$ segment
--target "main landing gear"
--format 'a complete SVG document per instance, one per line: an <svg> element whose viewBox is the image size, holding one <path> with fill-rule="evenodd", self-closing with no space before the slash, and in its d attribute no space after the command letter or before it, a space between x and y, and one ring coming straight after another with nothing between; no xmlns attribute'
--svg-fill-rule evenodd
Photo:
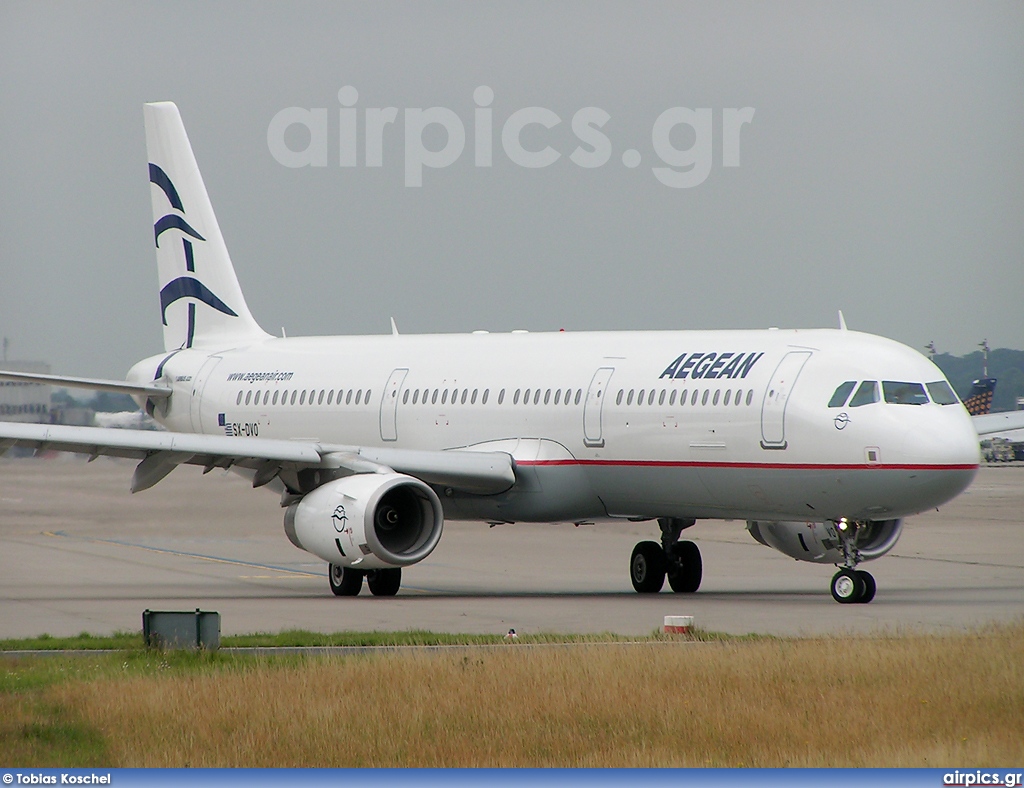
<svg viewBox="0 0 1024 788"><path fill-rule="evenodd" d="M839 536L845 559L844 565L833 577L831 583L831 594L836 601L842 604L868 603L873 599L876 591L876 583L872 575L865 571L855 569L861 558L856 546L857 534L859 523L843 518L836 523L836 531Z"/></svg>
<svg viewBox="0 0 1024 788"><path fill-rule="evenodd" d="M630 576L634 589L639 593L660 593L667 576L671 589L678 593L693 593L699 588L702 577L702 562L699 548L691 541L678 541L682 530L696 524L694 519L659 518L658 522L662 532L661 544L651 541L640 542L634 548L630 562Z"/></svg>
<svg viewBox="0 0 1024 788"><path fill-rule="evenodd" d="M359 594L365 577L371 593L375 596L393 596L397 594L401 584L401 568L369 570L365 571L334 564L330 564L328 572L329 583L332 591L336 596L355 596Z"/></svg>

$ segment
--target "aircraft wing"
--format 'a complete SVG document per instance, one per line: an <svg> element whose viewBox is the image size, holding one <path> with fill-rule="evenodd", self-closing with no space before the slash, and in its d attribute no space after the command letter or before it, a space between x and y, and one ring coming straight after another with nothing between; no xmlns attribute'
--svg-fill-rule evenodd
<svg viewBox="0 0 1024 788"><path fill-rule="evenodd" d="M979 435L980 436L1020 429L1024 429L1024 411L1015 411L1003 412L972 416L972 420Z"/></svg>
<svg viewBox="0 0 1024 788"><path fill-rule="evenodd" d="M417 477L426 482L480 494L495 494L509 489L516 481L513 458L504 452L480 452L464 450L429 451L332 445L311 441L233 437L187 433L6 422L0 422L0 455L15 446L89 454L90 458L112 456L140 460L130 485L133 493L154 486L180 464L201 465L206 470L236 466L255 471L253 486L269 483L282 469L300 470L310 468L349 469L355 474L391 470Z"/></svg>

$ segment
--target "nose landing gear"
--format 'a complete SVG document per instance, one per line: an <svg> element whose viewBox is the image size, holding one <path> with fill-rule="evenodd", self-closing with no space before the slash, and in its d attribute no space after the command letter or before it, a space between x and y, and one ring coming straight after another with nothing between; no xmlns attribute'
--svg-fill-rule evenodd
<svg viewBox="0 0 1024 788"><path fill-rule="evenodd" d="M844 518L836 522L836 532L839 537L845 558L844 565L833 577L831 583L831 593L834 599L841 604L868 603L873 599L876 591L876 583L872 575L865 571L855 569L862 557L856 547L857 535L860 525L857 521L851 521Z"/></svg>

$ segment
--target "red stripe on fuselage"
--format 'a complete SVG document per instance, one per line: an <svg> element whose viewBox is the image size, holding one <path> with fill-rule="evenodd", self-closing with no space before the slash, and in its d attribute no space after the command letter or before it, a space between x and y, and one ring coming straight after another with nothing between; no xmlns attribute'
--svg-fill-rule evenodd
<svg viewBox="0 0 1024 788"><path fill-rule="evenodd" d="M979 466L975 464L884 464L880 463L864 464L783 463L733 462L637 460L583 459L579 460L567 459L555 459L553 460L516 460L516 465L527 466L563 466L650 467L767 469L790 470L878 470L933 471L950 471L977 470Z"/></svg>

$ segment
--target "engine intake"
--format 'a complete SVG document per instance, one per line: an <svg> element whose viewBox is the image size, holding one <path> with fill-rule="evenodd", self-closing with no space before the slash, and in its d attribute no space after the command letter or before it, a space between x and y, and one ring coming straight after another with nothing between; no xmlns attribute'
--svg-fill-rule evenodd
<svg viewBox="0 0 1024 788"><path fill-rule="evenodd" d="M417 563L429 555L440 539L443 528L443 511L438 497L428 485L416 478L396 473L352 475L324 484L287 509L284 521L285 533L294 545L334 564L370 569L400 567Z"/></svg>
<svg viewBox="0 0 1024 788"><path fill-rule="evenodd" d="M840 539L833 522L759 521L748 521L747 529L756 541L798 560L826 564L842 564L845 560ZM903 523L902 519L858 522L854 545L861 560L872 560L883 556L892 549L900 537Z"/></svg>

